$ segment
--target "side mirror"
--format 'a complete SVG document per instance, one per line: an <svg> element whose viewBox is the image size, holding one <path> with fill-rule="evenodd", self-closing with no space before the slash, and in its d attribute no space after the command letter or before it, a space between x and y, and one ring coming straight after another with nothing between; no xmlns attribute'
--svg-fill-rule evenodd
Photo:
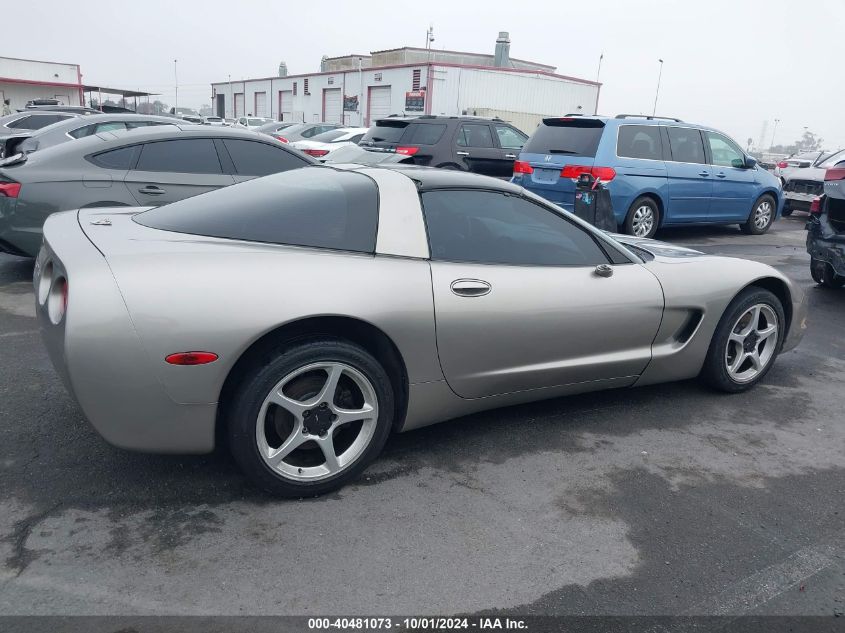
<svg viewBox="0 0 845 633"><path fill-rule="evenodd" d="M757 164L757 160L750 156L746 156L743 164L735 165L739 167L743 167L747 169L751 169L755 168ZM739 158L734 162L742 162Z"/></svg>

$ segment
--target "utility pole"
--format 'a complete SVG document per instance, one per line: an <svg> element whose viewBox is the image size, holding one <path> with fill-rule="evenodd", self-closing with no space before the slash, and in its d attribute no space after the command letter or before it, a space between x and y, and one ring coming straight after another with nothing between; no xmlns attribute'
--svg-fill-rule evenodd
<svg viewBox="0 0 845 633"><path fill-rule="evenodd" d="M175 87L174 110L174 114L178 114L177 108L178 104L178 71L177 67L178 59L174 59L174 69Z"/></svg>
<svg viewBox="0 0 845 633"><path fill-rule="evenodd" d="M660 67L659 68L659 73L655 98L652 116L656 116L656 107L658 99L660 86L662 75L662 71L664 60L659 58Z"/></svg>
<svg viewBox="0 0 845 633"><path fill-rule="evenodd" d="M600 87L599 83L600 73L603 57L603 52L602 52L599 59L598 64L596 79L597 89L595 108L594 114L598 115L598 108L600 92Z"/></svg>
<svg viewBox="0 0 845 633"><path fill-rule="evenodd" d="M769 149L771 150L774 145L775 136L780 119L776 118L774 120L774 126L773 131L772 138Z"/></svg>

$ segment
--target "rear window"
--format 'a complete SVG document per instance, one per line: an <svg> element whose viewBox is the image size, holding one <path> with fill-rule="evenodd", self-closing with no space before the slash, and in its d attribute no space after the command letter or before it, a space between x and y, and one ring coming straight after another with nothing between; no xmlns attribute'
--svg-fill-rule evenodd
<svg viewBox="0 0 845 633"><path fill-rule="evenodd" d="M408 136L404 138L407 143L423 145L434 145L438 143L442 137L447 127L445 124L417 124L408 125Z"/></svg>
<svg viewBox="0 0 845 633"><path fill-rule="evenodd" d="M662 144L659 127L655 125L651 126L637 125L624 125L619 128L617 147L617 156L622 157L657 160L662 160Z"/></svg>
<svg viewBox="0 0 845 633"><path fill-rule="evenodd" d="M234 139L224 139L223 143L234 164L236 172L240 175L255 176L263 176L305 166L310 164L300 156L279 147L257 141Z"/></svg>
<svg viewBox="0 0 845 633"><path fill-rule="evenodd" d="M277 174L227 187L210 193L170 204L137 215L133 219L144 226L181 233L259 242L302 246L370 253L374 252L378 219L378 193L375 183L365 175L323 167L309 167Z"/></svg>
<svg viewBox="0 0 845 633"><path fill-rule="evenodd" d="M530 137L523 148L523 152L541 154L557 154L588 157L595 157L596 152L605 126L604 122L594 119L561 118L563 119L544 119L542 123Z"/></svg>
<svg viewBox="0 0 845 633"><path fill-rule="evenodd" d="M343 130L334 129L328 131L317 134L312 137L311 140L317 142L330 142L340 137L348 134L349 133Z"/></svg>
<svg viewBox="0 0 845 633"><path fill-rule="evenodd" d="M408 121L392 121L387 120L376 122L376 125L370 128L361 141L384 142L388 142L395 143L399 141L408 126Z"/></svg>

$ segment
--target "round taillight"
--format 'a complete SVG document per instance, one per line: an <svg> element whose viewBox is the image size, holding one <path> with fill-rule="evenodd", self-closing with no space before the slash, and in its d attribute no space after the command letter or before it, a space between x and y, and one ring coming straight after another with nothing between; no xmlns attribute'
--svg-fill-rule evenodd
<svg viewBox="0 0 845 633"><path fill-rule="evenodd" d="M55 279L50 289L47 300L47 307L48 315L52 323L58 325L62 320L66 311L68 296L68 286L67 281L64 277L60 276Z"/></svg>
<svg viewBox="0 0 845 633"><path fill-rule="evenodd" d="M52 262L48 262L43 266L38 286L38 301L40 305L43 305L47 300L52 281L53 273L53 266Z"/></svg>

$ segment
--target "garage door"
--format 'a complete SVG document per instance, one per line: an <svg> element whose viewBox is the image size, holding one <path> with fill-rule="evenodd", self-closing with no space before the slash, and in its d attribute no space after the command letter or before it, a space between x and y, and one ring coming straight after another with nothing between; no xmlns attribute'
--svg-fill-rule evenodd
<svg viewBox="0 0 845 633"><path fill-rule="evenodd" d="M342 106L341 89L336 89L324 89L323 94L323 121L334 123L342 123Z"/></svg>
<svg viewBox="0 0 845 633"><path fill-rule="evenodd" d="M257 117L268 117L267 96L266 92L255 92L255 110L253 114Z"/></svg>
<svg viewBox="0 0 845 633"><path fill-rule="evenodd" d="M234 107L235 105L234 116L236 118L242 116L246 114L244 110L244 93L234 93Z"/></svg>
<svg viewBox="0 0 845 633"><path fill-rule="evenodd" d="M292 91L288 90L286 91L279 91L279 111L281 114L281 121L290 121L291 119L293 97L292 96Z"/></svg>
<svg viewBox="0 0 845 633"><path fill-rule="evenodd" d="M391 86L380 86L378 87L370 87L368 93L368 109L367 126L372 125L374 121L388 116L391 112Z"/></svg>

